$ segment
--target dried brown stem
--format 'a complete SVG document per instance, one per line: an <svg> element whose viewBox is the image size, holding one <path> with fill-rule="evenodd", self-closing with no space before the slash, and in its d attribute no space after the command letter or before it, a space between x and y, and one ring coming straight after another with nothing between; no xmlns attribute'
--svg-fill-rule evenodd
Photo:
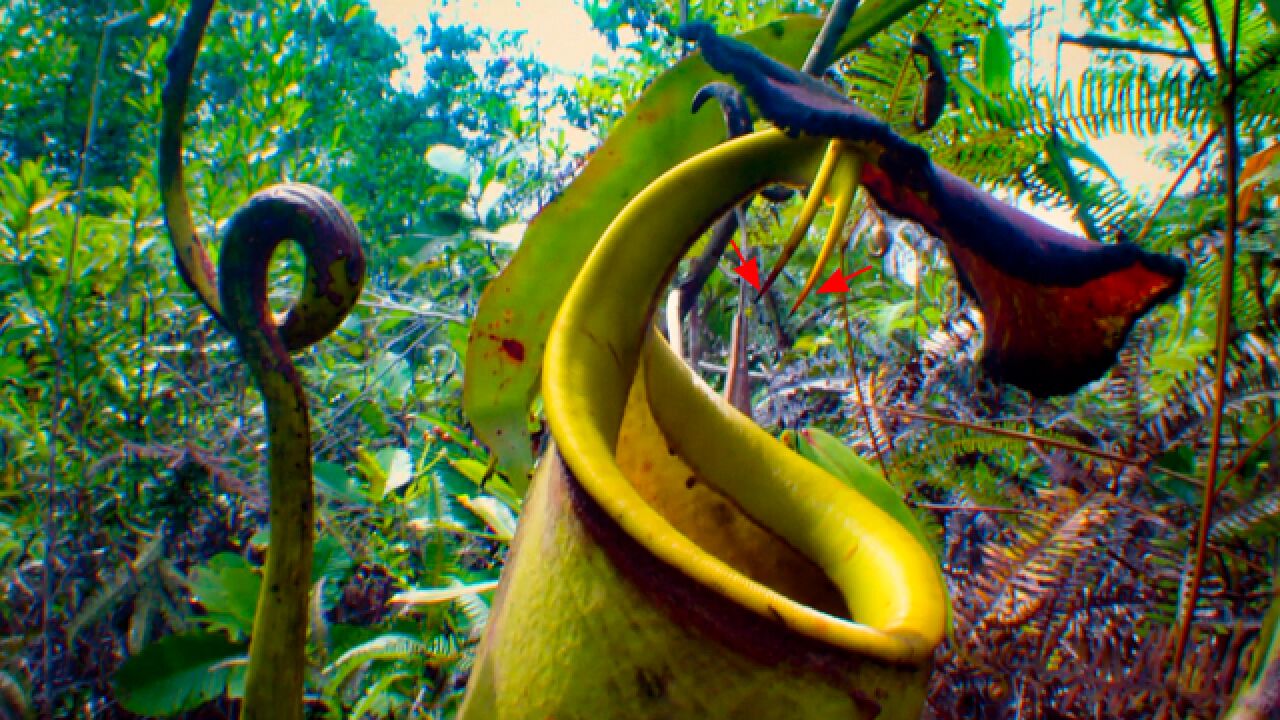
<svg viewBox="0 0 1280 720"><path fill-rule="evenodd" d="M1205 0L1205 7L1213 41L1213 46L1218 67L1228 87L1222 103L1226 169L1226 229L1222 252L1222 275L1218 305L1214 378L1214 400L1211 418L1211 442L1201 510L1195 533L1194 558L1176 625L1172 663L1175 669L1181 666L1189 641L1202 581L1210 527L1218 489L1217 474L1222 448L1222 431L1226 394L1226 370L1230 340L1234 286L1239 170L1238 130L1236 126L1236 99L1235 56L1238 50L1239 0L1235 2L1230 53L1224 47L1216 11L1211 0Z"/></svg>

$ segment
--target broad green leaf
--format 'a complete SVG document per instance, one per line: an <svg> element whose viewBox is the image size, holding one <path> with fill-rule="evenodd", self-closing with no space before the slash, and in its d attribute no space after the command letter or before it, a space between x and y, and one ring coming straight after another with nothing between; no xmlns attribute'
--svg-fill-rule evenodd
<svg viewBox="0 0 1280 720"><path fill-rule="evenodd" d="M226 692L232 669L246 660L247 644L232 642L220 633L192 633L166 636L125 661L115 675L116 698L125 709L142 716L167 717L194 709Z"/></svg>
<svg viewBox="0 0 1280 720"><path fill-rule="evenodd" d="M462 458L455 460L451 460L450 464L457 472L478 485L482 484L488 471L487 466L483 463L471 458Z"/></svg>
<svg viewBox="0 0 1280 720"><path fill-rule="evenodd" d="M893 486L878 469L837 438L818 427L812 427L800 431L794 449L803 457L824 469L879 507L896 520L936 557L938 553L937 547L904 500L899 489Z"/></svg>
<svg viewBox="0 0 1280 720"><path fill-rule="evenodd" d="M357 467L369 483L369 496L374 499L381 499L385 494L385 487L388 479L386 471L379 461L376 455L363 448L357 448Z"/></svg>
<svg viewBox="0 0 1280 720"><path fill-rule="evenodd" d="M339 465L327 462L316 462L313 471L317 489L323 494L337 501L355 504L366 504L369 500L354 479Z"/></svg>
<svg viewBox="0 0 1280 720"><path fill-rule="evenodd" d="M1012 82L1013 57L1007 34L1002 25L995 22L983 37L980 50L980 75L982 86L988 94L995 96L1009 92Z"/></svg>
<svg viewBox="0 0 1280 720"><path fill-rule="evenodd" d="M191 585L192 597L203 605L207 615L204 620L212 625L223 627L247 637L252 627L261 581L261 577L243 557L230 553L220 553L209 560L207 564L194 570Z"/></svg>
<svg viewBox="0 0 1280 720"><path fill-rule="evenodd" d="M338 540L330 535L324 535L316 540L313 551L312 582L325 579L337 582L342 580L351 570L354 563L350 555Z"/></svg>
<svg viewBox="0 0 1280 720"><path fill-rule="evenodd" d="M518 492L525 490L533 461L526 417L537 390L547 335L559 305L583 262L608 224L633 196L676 164L724 140L725 130L720 113L706 110L691 116L690 103L698 89L709 82L723 79L695 53L659 76L598 148L575 181L533 220L508 268L485 289L470 333L463 406L476 432L488 446ZM740 36L745 41L785 63L800 66L821 24L817 17L796 16L765 25ZM924 0L872 0L861 7L842 38L836 54L841 57L920 5Z"/></svg>

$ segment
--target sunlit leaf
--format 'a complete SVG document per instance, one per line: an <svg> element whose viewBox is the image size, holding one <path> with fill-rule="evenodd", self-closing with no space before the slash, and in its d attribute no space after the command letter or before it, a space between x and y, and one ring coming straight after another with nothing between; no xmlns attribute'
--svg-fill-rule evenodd
<svg viewBox="0 0 1280 720"><path fill-rule="evenodd" d="M472 171L471 161L464 150L450 145L438 144L429 148L426 153L425 158L429 166L438 171L447 174L463 178L470 178Z"/></svg>
<svg viewBox="0 0 1280 720"><path fill-rule="evenodd" d="M409 607L424 605L434 605L454 600L462 596L490 592L497 588L498 582L494 580L470 585L458 585L449 587L406 591L398 593L392 596L389 602L394 605L401 605Z"/></svg>
<svg viewBox="0 0 1280 720"><path fill-rule="evenodd" d="M383 448L377 452L377 459L385 474L386 480L382 492L383 496L394 491L408 483L412 478L412 460L408 451L401 448Z"/></svg>
<svg viewBox="0 0 1280 720"><path fill-rule="evenodd" d="M460 504L481 519L494 533L498 540L509 542L514 536L516 527L516 519L511 510L496 498L491 496L484 496L472 497L460 494L457 499Z"/></svg>
<svg viewBox="0 0 1280 720"><path fill-rule="evenodd" d="M1002 25L995 22L982 38L980 54L980 76L983 87L989 95L1002 95L1009 92L1012 82L1013 57L1007 34Z"/></svg>
<svg viewBox="0 0 1280 720"><path fill-rule="evenodd" d="M339 465L327 462L317 462L313 469L317 490L323 494L335 500L355 504L362 504L368 501L355 480Z"/></svg>

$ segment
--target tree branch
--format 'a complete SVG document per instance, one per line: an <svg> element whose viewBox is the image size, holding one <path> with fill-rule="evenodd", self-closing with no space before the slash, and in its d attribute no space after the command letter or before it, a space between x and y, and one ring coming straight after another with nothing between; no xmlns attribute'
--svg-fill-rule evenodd
<svg viewBox="0 0 1280 720"><path fill-rule="evenodd" d="M1180 49L1137 40L1131 40L1113 37L1095 33L1086 33L1081 36L1063 32L1059 34L1059 44L1067 44L1099 50L1116 50L1168 56L1176 58L1197 60L1196 55L1189 49Z"/></svg>

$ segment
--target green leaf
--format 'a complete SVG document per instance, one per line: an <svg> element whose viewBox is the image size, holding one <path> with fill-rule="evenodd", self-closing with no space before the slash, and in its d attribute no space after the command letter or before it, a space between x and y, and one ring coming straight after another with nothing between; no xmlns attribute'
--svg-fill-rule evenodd
<svg viewBox="0 0 1280 720"><path fill-rule="evenodd" d="M116 698L125 709L142 716L167 717L191 710L226 693L233 667L246 661L247 643L232 642L221 633L193 633L168 636L150 645L123 663L115 675Z"/></svg>
<svg viewBox="0 0 1280 720"><path fill-rule="evenodd" d="M358 505L367 504L369 500L355 480L346 471L343 467L334 463L324 462L317 462L313 469L317 489L324 495L338 501Z"/></svg>
<svg viewBox="0 0 1280 720"><path fill-rule="evenodd" d="M1274 25L1280 26L1280 0L1262 0L1268 16Z"/></svg>
<svg viewBox="0 0 1280 720"><path fill-rule="evenodd" d="M995 23L982 39L980 51L980 76L982 85L988 94L995 96L1006 94L1011 89L1012 81L1013 57L1007 34L1002 25Z"/></svg>
<svg viewBox="0 0 1280 720"><path fill-rule="evenodd" d="M331 692L340 686L351 673L371 662L379 660L407 660L416 657L426 657L429 653L428 647L415 637L398 633L386 633L353 648L344 653L323 671L329 678L325 686Z"/></svg>
<svg viewBox="0 0 1280 720"><path fill-rule="evenodd" d="M412 478L412 459L407 450L400 448L383 448L378 451L376 455L379 466L383 469L386 479L382 489L381 498L407 484Z"/></svg>
<svg viewBox="0 0 1280 720"><path fill-rule="evenodd" d="M721 114L706 110L691 117L688 103L706 83L722 79L695 53L658 77L599 147L574 182L533 220L508 268L486 288L472 326L465 376L463 406L477 434L487 444L517 491L524 492L533 463L527 414L537 390L546 338L558 308L576 274L605 228L632 197L676 164L723 141L725 131ZM804 60L822 22L817 17L792 16L747 32L740 38L784 63L797 67ZM835 54L839 58L922 4L924 0L872 0L863 4L845 32Z"/></svg>
<svg viewBox="0 0 1280 720"><path fill-rule="evenodd" d="M362 474L369 481L369 496L374 499L380 499L384 496L387 479L386 471L376 456L363 448L357 448L357 465Z"/></svg>
<svg viewBox="0 0 1280 720"><path fill-rule="evenodd" d="M495 497L491 496L484 496L472 497L465 495L458 495L457 499L459 503L478 517L491 529L498 540L506 542L510 542L514 536L516 528L516 519L512 510Z"/></svg>
<svg viewBox="0 0 1280 720"><path fill-rule="evenodd" d="M330 535L322 535L315 543L313 553L312 579L313 583L323 578L337 582L342 580L352 569L354 561L339 541Z"/></svg>
<svg viewBox="0 0 1280 720"><path fill-rule="evenodd" d="M816 426L799 431L795 449L800 455L827 471L883 510L915 537L923 547L936 557L938 553L937 547L904 500L900 491L889 482L879 470L836 437Z"/></svg>
<svg viewBox="0 0 1280 720"><path fill-rule="evenodd" d="M251 630L262 578L243 557L230 553L220 553L209 560L207 564L194 570L191 586L193 598L202 604L208 614L205 620L212 625L223 627L247 637Z"/></svg>

